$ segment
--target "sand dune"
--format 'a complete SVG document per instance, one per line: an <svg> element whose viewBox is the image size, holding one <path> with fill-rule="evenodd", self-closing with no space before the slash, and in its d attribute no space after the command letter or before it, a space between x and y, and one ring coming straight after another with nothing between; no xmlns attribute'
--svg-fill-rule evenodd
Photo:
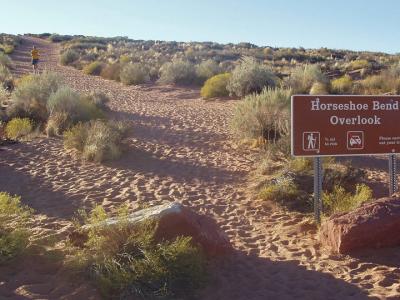
<svg viewBox="0 0 400 300"><path fill-rule="evenodd" d="M34 42L42 52L42 67L60 73L68 84L80 91L100 90L110 94L113 118L127 121L133 126L128 141L129 149L122 159L102 165L82 162L64 151L61 140L56 138L39 138L30 142L0 147L0 190L21 195L24 201L36 210L37 218L34 238L50 242L64 237L74 213L80 207L89 208L98 202L110 208L119 203L129 202L133 209L143 204L157 204L167 201L177 201L215 218L221 227L229 236L236 250L234 255L214 266L214 275L208 288L200 293L202 299L363 299L370 297L400 299L400 249L392 249L362 254L358 257L334 256L321 249L313 228L301 225L304 217L298 214L263 207L246 193L247 176L255 167L254 155L248 150L238 150L231 141L227 125L236 101L206 102L200 99L198 90L165 86L153 86L127 87L115 82L83 74L78 70L58 65L58 47L41 40L26 37L23 44L13 55L16 65L15 74L20 75L30 71L26 53ZM98 295L89 285L64 275L61 266L39 250L31 256L14 265L0 267L0 299L98 299ZM384 170L375 170L370 175L377 183L376 193L383 193ZM50 252L56 255L62 243Z"/></svg>

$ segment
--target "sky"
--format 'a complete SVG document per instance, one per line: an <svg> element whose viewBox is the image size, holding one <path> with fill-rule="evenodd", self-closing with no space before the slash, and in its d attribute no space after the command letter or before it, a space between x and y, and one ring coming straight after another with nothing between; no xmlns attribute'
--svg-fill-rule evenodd
<svg viewBox="0 0 400 300"><path fill-rule="evenodd" d="M400 53L400 1L394 0L254 0L192 0L114 0L110 1L100 0L70 0L66 1L44 0L39 1L25 0L0 0L1 5L0 32L17 34L46 32L65 34L77 34L108 37L113 36L127 36L134 39L188 41L211 41L225 43L251 42L260 46L316 48L324 47L338 49L365 50L392 53Z"/></svg>

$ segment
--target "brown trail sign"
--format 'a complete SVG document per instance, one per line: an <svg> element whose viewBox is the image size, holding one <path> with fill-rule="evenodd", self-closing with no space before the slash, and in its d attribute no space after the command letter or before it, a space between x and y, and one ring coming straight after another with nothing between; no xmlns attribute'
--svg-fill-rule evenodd
<svg viewBox="0 0 400 300"><path fill-rule="evenodd" d="M321 96L301 95L292 96L292 155L297 156L313 156L362 155L400 153L400 96L337 96L325 95Z"/></svg>
<svg viewBox="0 0 400 300"><path fill-rule="evenodd" d="M321 200L322 178L321 156L327 156L389 154L390 194L397 192L396 160L395 153L400 153L400 96L316 95L293 95L291 105L292 120L291 127L291 147L293 156L306 156L315 157L314 205L316 218L319 222L322 205Z"/></svg>

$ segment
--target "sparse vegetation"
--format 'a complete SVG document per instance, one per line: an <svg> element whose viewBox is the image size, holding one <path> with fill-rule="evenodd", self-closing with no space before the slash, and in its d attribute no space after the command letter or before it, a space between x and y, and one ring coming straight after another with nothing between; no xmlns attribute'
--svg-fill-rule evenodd
<svg viewBox="0 0 400 300"><path fill-rule="evenodd" d="M122 152L122 142L125 136L127 129L124 124L118 123L106 122L97 120L95 121L91 121L87 123L79 123L64 133L64 147L67 149L74 149L80 153L84 159L91 161L100 162L119 158Z"/></svg>
<svg viewBox="0 0 400 300"><path fill-rule="evenodd" d="M9 194L4 192L0 192L0 264L1 264L19 255L28 247L30 232L29 221L32 216L33 210L26 206L21 204L21 199L17 196L12 196Z"/></svg>
<svg viewBox="0 0 400 300"><path fill-rule="evenodd" d="M206 274L205 260L200 249L192 243L190 237L178 237L172 240L156 241L154 236L157 224L153 222L146 222L133 225L126 222L126 216L127 212L125 208L119 208L118 223L114 226L105 226L100 223L110 216L101 206L97 206L87 215L81 211L80 223L76 221L78 231L83 231L82 225L89 226L88 232L82 232L89 238L79 247L72 247L70 256L67 265L74 270L83 274L88 274L95 282L105 297L154 299L158 298L185 299L194 295L196 289L205 284Z"/></svg>
<svg viewBox="0 0 400 300"><path fill-rule="evenodd" d="M26 136L32 132L33 130L33 125L31 120L27 118L15 118L13 119L7 123L5 130L6 136L10 139L14 140L18 140Z"/></svg>
<svg viewBox="0 0 400 300"><path fill-rule="evenodd" d="M230 73L226 73L222 74L216 75L207 80L201 90L201 96L205 99L213 98L218 97L224 97L229 95L229 93L227 89L227 85L230 79L231 75Z"/></svg>
<svg viewBox="0 0 400 300"><path fill-rule="evenodd" d="M241 61L235 68L232 72L232 75L227 86L227 90L233 95L240 97L243 97L252 93L258 93L262 91L265 87L274 87L277 85L278 79L268 67L259 63L253 58L249 57L244 57Z"/></svg>
<svg viewBox="0 0 400 300"><path fill-rule="evenodd" d="M112 63L114 64L109 64L105 66L102 70L100 74L100 76L106 79L118 81L120 81L121 64L117 63Z"/></svg>
<svg viewBox="0 0 400 300"><path fill-rule="evenodd" d="M197 65L196 70L197 77L198 77L200 82L204 82L208 79L220 73L221 73L221 69L218 63L211 59L204 61Z"/></svg>

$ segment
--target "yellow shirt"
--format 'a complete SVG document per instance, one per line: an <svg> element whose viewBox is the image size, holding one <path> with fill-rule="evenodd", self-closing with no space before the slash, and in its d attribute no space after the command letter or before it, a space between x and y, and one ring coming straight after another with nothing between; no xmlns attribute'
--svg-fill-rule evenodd
<svg viewBox="0 0 400 300"><path fill-rule="evenodd" d="M33 49L31 52L32 59L39 59L39 51L37 49Z"/></svg>

